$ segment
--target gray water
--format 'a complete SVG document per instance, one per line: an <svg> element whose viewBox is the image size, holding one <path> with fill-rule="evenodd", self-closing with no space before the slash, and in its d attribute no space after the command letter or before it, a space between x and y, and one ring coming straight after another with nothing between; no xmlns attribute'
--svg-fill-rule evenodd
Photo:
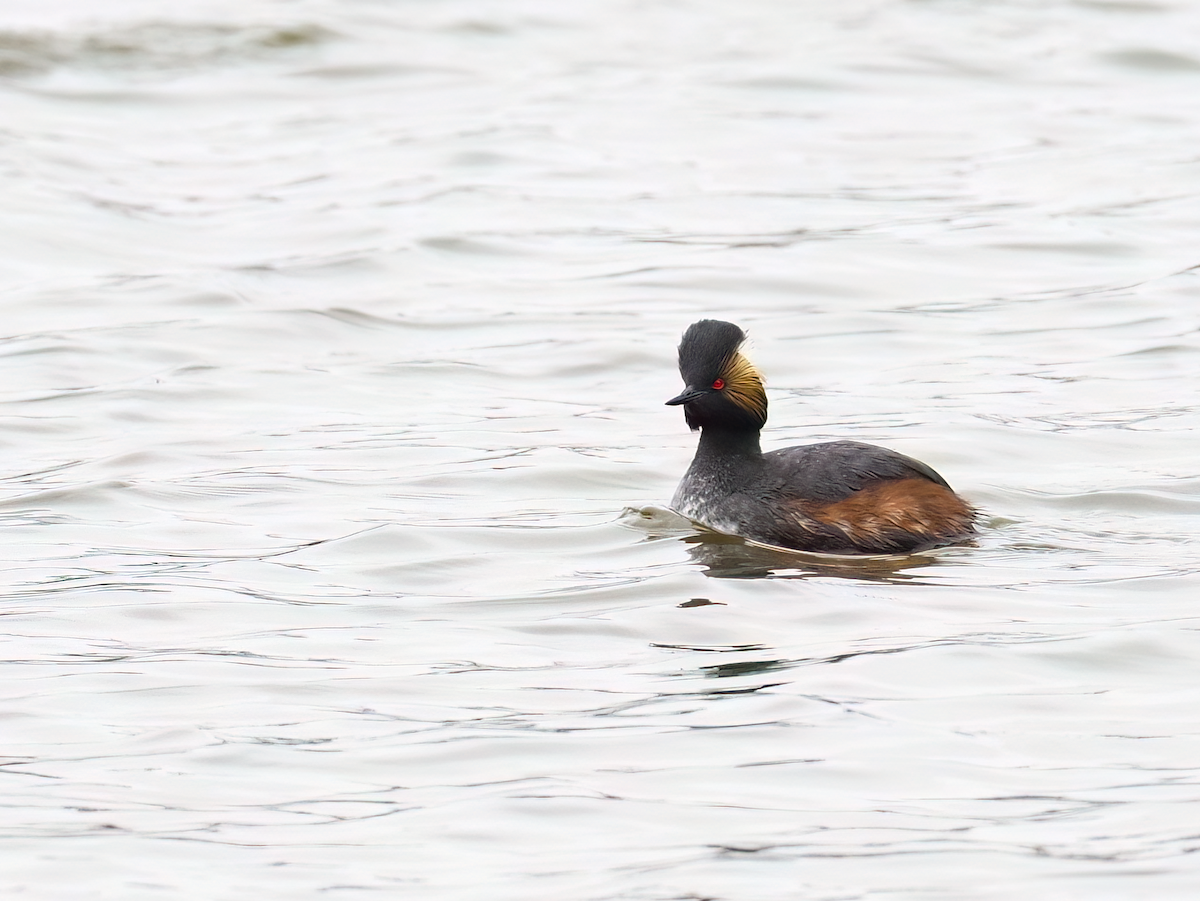
<svg viewBox="0 0 1200 901"><path fill-rule="evenodd" d="M1184 2L926 2L283 0L50 0L0 12L0 356L3 692L0 714L0 891L34 899L430 899L434 901L1195 898L1200 882L1200 485L1197 456L1200 302L1200 5ZM877 442L927 460L984 512L977 544L914 557L851 561L769 553L696 531L664 508L695 444L675 407L674 347L687 324L707 315L743 324L770 388L769 448L839 437Z"/></svg>

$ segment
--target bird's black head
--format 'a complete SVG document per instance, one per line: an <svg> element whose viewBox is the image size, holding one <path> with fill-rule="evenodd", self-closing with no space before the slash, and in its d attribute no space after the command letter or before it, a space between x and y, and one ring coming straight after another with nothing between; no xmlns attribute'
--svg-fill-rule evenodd
<svg viewBox="0 0 1200 901"><path fill-rule="evenodd" d="M765 423L767 416L767 400L761 375L739 351L746 337L742 329L733 323L705 319L692 324L684 334L679 347L679 368L686 387L680 395L668 401L667 405L685 405L685 420L693 430L708 426L737 430L760 430Z"/></svg>

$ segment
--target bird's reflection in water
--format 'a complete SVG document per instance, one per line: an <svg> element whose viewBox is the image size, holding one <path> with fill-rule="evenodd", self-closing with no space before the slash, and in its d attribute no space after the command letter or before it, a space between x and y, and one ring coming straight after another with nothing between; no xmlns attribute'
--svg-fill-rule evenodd
<svg viewBox="0 0 1200 901"><path fill-rule="evenodd" d="M908 570L925 570L940 563L936 556L918 554L899 556L841 556L790 551L751 544L738 537L705 531L682 538L692 559L705 567L705 574L714 578L743 579L799 579L830 577L886 583L921 583L921 576Z"/></svg>
<svg viewBox="0 0 1200 901"><path fill-rule="evenodd" d="M884 583L936 584L926 573L915 572L946 564L939 554L945 550L905 555L873 556L832 555L773 548L750 543L739 537L706 530L698 531L698 526L666 507L651 505L624 509L620 521L625 525L645 532L649 540L682 540L694 562L705 566L705 575L716 578L739 579L800 579L830 577ZM694 599L686 606L699 606L705 599ZM975 542L967 541L953 547L972 547Z"/></svg>

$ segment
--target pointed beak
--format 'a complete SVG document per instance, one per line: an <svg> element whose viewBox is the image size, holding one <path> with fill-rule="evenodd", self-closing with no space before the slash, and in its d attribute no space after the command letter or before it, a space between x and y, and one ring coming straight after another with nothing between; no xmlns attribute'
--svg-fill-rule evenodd
<svg viewBox="0 0 1200 901"><path fill-rule="evenodd" d="M703 389L699 389L692 387L688 387L679 395L665 402L668 405L682 405L687 404L703 396L708 392Z"/></svg>

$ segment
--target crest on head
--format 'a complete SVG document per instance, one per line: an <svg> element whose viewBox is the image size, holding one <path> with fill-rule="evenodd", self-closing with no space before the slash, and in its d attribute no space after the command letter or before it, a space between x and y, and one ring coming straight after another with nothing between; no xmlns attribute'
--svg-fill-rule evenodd
<svg viewBox="0 0 1200 901"><path fill-rule="evenodd" d="M679 369L686 386L685 392L669 403L685 405L685 418L692 430L707 426L717 426L736 429L759 429L765 424L767 416L767 401L761 374L741 353L740 349L746 338L745 332L735 324L718 320L705 319L692 324L685 332L678 349Z"/></svg>

